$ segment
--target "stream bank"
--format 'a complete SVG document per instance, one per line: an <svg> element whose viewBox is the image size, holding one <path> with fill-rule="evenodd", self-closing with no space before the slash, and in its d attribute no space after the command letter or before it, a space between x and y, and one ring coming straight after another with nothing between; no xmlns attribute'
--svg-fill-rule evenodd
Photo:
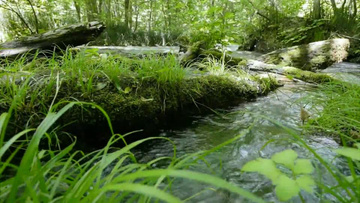
<svg viewBox="0 0 360 203"><path fill-rule="evenodd" d="M193 46L182 56L178 58L172 55L163 56L151 55L136 57L126 57L107 53L108 48L104 47L102 53L97 49L82 47L80 52L74 56L71 50L59 58L47 59L39 58L25 65L20 60L16 63L10 64L1 72L0 89L3 97L0 107L1 113L10 108L13 96L21 92L19 96L22 102L17 104L12 121L13 125L10 129L15 133L21 130L25 127L37 126L47 113L52 105L60 102L64 103L71 101L85 102L63 116L59 124L64 131L75 134L81 141L98 144L107 142L111 135L110 127L104 114L89 103L97 104L107 112L112 123L112 132L121 134L137 130L142 130L146 133L156 131L175 122L182 117L198 115L214 111L213 109L224 108L235 105L243 101L249 101L266 94L280 86L283 82L287 83L301 80L314 83L332 82L332 77L325 74L306 71L297 68L274 65L251 59L259 56L252 57L249 53L245 56L236 57L216 50L203 50L201 42ZM175 47L154 48L130 47L115 50L133 54L137 51L156 51L168 54L173 51ZM197 59L189 66L183 66L189 59ZM66 140L69 136L60 136L65 138L62 142L67 143L73 140ZM329 43L322 43L326 48ZM114 51L114 47L110 47L110 51ZM23 86L24 92L20 91Z"/></svg>
<svg viewBox="0 0 360 203"><path fill-rule="evenodd" d="M33 61L31 65L13 64L7 69L16 71L4 71L1 76L0 85L1 98L0 107L0 112L4 112L9 109L15 95L18 94L20 103L17 104L11 122L13 124L10 128L13 133L20 131L25 127L37 126L47 113L51 105L63 102L59 107L70 101L77 101L97 104L107 112L111 121L115 133L125 133L136 130L154 131L175 121L179 117L203 114L217 108L225 108L243 101L248 101L265 94L278 87L278 82L270 77L257 77L244 72L233 72L227 71L212 73L208 71L201 71L189 68L183 68L174 56L137 59L114 56L109 56L106 60L92 56L78 54L74 59L70 56L59 61L43 60ZM98 143L106 143L111 135L105 115L93 106L84 104L75 107L61 118L59 124L65 132L70 132L76 135L81 142L89 142L102 147ZM59 136L62 143L73 142L66 136Z"/></svg>

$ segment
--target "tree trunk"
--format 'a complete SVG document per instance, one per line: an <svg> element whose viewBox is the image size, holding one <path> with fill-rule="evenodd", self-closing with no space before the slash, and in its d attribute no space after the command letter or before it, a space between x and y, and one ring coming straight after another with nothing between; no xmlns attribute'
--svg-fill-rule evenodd
<svg viewBox="0 0 360 203"><path fill-rule="evenodd" d="M20 56L26 55L27 57L31 58L33 54L38 50L45 55L52 55L53 50L65 49L69 46L76 46L88 43L90 41L94 40L105 29L105 25L103 23L94 21L89 23L77 24L66 27L60 28L38 35L29 36L24 38L20 40L16 40L0 44L0 59L2 58L15 59Z"/></svg>
<svg viewBox="0 0 360 203"><path fill-rule="evenodd" d="M139 5L136 4L135 10L136 14L135 23L134 32L136 32L138 27L138 23L139 13Z"/></svg>
<svg viewBox="0 0 360 203"><path fill-rule="evenodd" d="M350 18L352 19L356 19L357 13L357 5L356 1L358 0L351 0L349 7Z"/></svg>
<svg viewBox="0 0 360 203"><path fill-rule="evenodd" d="M150 0L150 12L149 17L148 28L148 32L150 32L152 28L151 29L152 19L152 14L153 0Z"/></svg>
<svg viewBox="0 0 360 203"><path fill-rule="evenodd" d="M104 4L103 0L99 0L98 6L97 10L100 15L102 12L103 2Z"/></svg>
<svg viewBox="0 0 360 203"><path fill-rule="evenodd" d="M97 0L86 0L85 3L86 3L87 13L88 21L93 21L97 17L98 11L97 4Z"/></svg>
<svg viewBox="0 0 360 203"><path fill-rule="evenodd" d="M77 0L73 0L74 5L77 13L78 21L81 22L81 8L77 2L75 1Z"/></svg>
<svg viewBox="0 0 360 203"><path fill-rule="evenodd" d="M129 10L130 4L130 0L124 0L124 4L125 14L124 21L126 29L129 30L130 26L129 28L129 14L130 14Z"/></svg>
<svg viewBox="0 0 360 203"><path fill-rule="evenodd" d="M320 19L321 19L321 0L314 0L313 5L313 17L315 20Z"/></svg>
<svg viewBox="0 0 360 203"><path fill-rule="evenodd" d="M171 11L170 4L171 4L170 0L167 0L167 6L168 18L168 22L169 32L170 32L172 24L171 21L172 16L171 15Z"/></svg>

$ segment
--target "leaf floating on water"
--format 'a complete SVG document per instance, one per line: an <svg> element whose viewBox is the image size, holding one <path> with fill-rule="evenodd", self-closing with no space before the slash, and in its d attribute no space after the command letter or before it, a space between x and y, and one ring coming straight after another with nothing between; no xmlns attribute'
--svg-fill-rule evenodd
<svg viewBox="0 0 360 203"><path fill-rule="evenodd" d="M104 89L107 85L107 83L97 83L96 88L96 90L100 90Z"/></svg>

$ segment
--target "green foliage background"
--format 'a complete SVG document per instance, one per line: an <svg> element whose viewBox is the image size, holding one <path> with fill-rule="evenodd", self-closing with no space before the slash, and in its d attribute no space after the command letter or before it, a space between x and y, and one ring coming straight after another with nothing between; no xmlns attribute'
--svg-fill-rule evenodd
<svg viewBox="0 0 360 203"><path fill-rule="evenodd" d="M187 0L10 0L0 0L0 6L3 18L0 28L6 35L5 39L8 40L31 34L44 32L51 29L79 22L98 20L105 22L108 28L96 44L107 45L170 45L178 43L185 44L201 39L206 41L210 44L219 43L238 43L245 49L256 49L260 51L267 51L286 46L330 38L332 32L339 34L355 35L359 28L357 11L359 6L355 0L345 1L324 0L320 1L319 9L320 17L314 17L315 5L318 1L292 0L203 0L199 1Z"/></svg>

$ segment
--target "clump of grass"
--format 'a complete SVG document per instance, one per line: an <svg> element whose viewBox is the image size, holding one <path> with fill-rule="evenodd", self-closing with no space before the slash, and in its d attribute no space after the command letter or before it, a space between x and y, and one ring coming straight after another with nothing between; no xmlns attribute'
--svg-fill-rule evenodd
<svg viewBox="0 0 360 203"><path fill-rule="evenodd" d="M204 61L196 63L198 67L199 68L208 72L211 74L216 75L223 75L227 73L228 71L228 70L225 65L223 60L219 60L214 57L211 56L211 55L207 57L202 60Z"/></svg>
<svg viewBox="0 0 360 203"><path fill-rule="evenodd" d="M127 144L123 136L115 133L103 149L87 154L74 150L75 142L58 151L39 148L40 141L46 137L50 129L56 121L74 106L81 103L71 102L66 104L62 103L55 104L37 128L26 129L6 140L5 136L7 127L14 108L21 97L15 96L9 111L0 115L0 173L1 177L0 192L0 200L8 202L24 202L28 201L37 202L103 202L107 201L111 202L134 201L146 202L152 200L160 200L168 202L181 202L181 200L171 194L171 184L174 178L183 178L208 184L218 188L222 188L242 196L254 202L264 202L252 194L221 179L207 174L185 170L190 165L202 159L208 154L231 142L227 142L207 152L201 152L188 156L177 158L175 145L173 157L160 157L147 163L139 163L131 152L133 148L149 140L156 139L169 139L158 137L148 138ZM107 122L112 133L112 127L109 117L101 107L94 104L85 104L81 105L91 105L101 111ZM153 169L152 165L163 160L168 160L169 165L162 169ZM113 144L122 140L126 145L122 148L114 148ZM28 134L33 134L28 140L21 139ZM13 161L16 156L21 159L19 163ZM25 85L20 91L25 91ZM12 174L6 173L13 170ZM64 107L56 111L60 106ZM111 169L108 173L105 169ZM239 135L235 140L243 135ZM18 153L23 150L23 154Z"/></svg>
<svg viewBox="0 0 360 203"><path fill-rule="evenodd" d="M326 131L338 136L350 138L352 141L360 139L360 94L360 86L356 84L345 83L341 82L335 82L327 84L320 87L320 95L316 97L312 102L318 107L319 111L319 117L313 120L310 127L321 130Z"/></svg>

